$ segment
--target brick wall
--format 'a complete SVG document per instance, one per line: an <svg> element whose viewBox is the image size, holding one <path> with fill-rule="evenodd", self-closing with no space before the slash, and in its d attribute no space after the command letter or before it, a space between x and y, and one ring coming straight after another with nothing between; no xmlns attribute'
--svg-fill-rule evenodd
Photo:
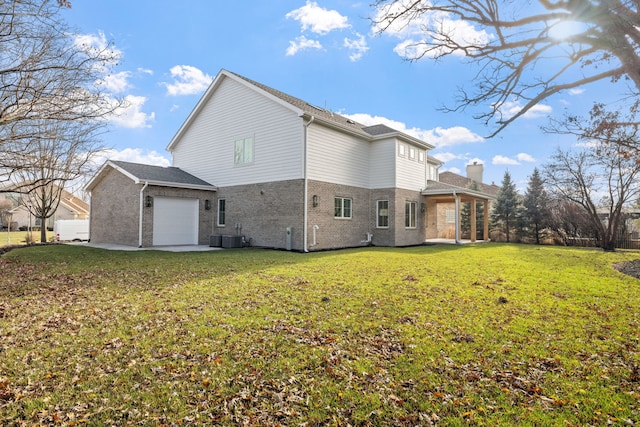
<svg viewBox="0 0 640 427"><path fill-rule="evenodd" d="M138 246L139 224L139 192L143 185L135 185L132 180L119 172L109 168L100 181L92 190L90 208L90 240L95 243L111 243L132 246Z"/></svg>
<svg viewBox="0 0 640 427"><path fill-rule="evenodd" d="M218 188L214 209L214 234L241 234L250 239L253 246L259 246L286 249L287 241L286 227L292 227L292 249L302 251L303 247L303 202L304 180L290 180L285 181ZM226 225L222 227L217 226L215 218L218 205L217 201L222 198L226 200ZM238 224L242 228L235 228Z"/></svg>

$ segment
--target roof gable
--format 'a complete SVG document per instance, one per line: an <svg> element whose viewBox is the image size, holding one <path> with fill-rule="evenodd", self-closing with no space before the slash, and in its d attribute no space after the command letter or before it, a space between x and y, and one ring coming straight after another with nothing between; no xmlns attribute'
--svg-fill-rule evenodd
<svg viewBox="0 0 640 427"><path fill-rule="evenodd" d="M122 161L108 160L87 184L86 189L90 191L97 184L99 176L109 167L117 170L134 181L137 185L145 183L152 185L182 188L198 189L215 191L216 187L201 179L196 177L177 167L164 167Z"/></svg>
<svg viewBox="0 0 640 427"><path fill-rule="evenodd" d="M200 113L213 94L225 78L229 78L271 99L275 102L293 111L301 117L312 118L317 121L341 130L357 134L372 141L382 135L399 137L428 149L434 148L432 145L384 125L366 126L351 119L326 109L314 105L305 101L235 73L222 69L218 74L190 114L167 146L167 150L171 152L194 120Z"/></svg>

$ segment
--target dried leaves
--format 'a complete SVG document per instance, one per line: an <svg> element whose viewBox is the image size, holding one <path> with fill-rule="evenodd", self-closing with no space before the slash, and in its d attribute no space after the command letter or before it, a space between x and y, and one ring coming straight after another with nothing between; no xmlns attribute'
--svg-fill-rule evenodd
<svg viewBox="0 0 640 427"><path fill-rule="evenodd" d="M531 261L537 253L525 251L524 271L534 279L494 270L462 277L469 269L436 268L434 262L461 261L451 253L422 248L400 251L398 260L392 260L395 252L367 250L367 261L350 252L304 256L266 252L242 252L184 256L175 260L145 253L138 262L104 262L89 255L84 269L71 260L43 266L23 259L0 259L0 420L0 424L95 425L397 425L543 425L562 420L570 425L620 424L638 418L640 402L640 336L640 320L634 310L639 298L633 292L619 298L610 289L626 286L614 272L595 292L573 286L547 273L543 287ZM246 253L257 257L243 268ZM488 258L495 262L496 254L489 249ZM424 262L429 270L414 267Z"/></svg>

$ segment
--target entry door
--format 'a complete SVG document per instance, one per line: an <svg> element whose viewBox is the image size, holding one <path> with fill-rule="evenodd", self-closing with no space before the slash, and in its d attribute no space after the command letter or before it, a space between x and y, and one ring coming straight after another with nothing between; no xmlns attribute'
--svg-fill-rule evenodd
<svg viewBox="0 0 640 427"><path fill-rule="evenodd" d="M155 197L153 201L153 246L172 245L189 245L198 244L198 211L199 203L198 199L177 198Z"/></svg>

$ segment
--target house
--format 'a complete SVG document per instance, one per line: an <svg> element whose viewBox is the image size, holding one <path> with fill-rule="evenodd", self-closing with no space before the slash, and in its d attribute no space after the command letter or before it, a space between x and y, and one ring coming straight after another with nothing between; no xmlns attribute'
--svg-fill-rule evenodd
<svg viewBox="0 0 640 427"><path fill-rule="evenodd" d="M438 168L443 164L428 154L434 147L428 143L382 124L367 126L229 71L221 70L167 147L173 158L173 168L163 168L112 161L107 161L85 188L91 193L91 242L149 246L168 244L208 244L210 235L241 235L250 245L301 251L310 251L367 245L402 246L422 244L430 237L437 237L436 208L439 203L465 199L489 201L490 194L438 183Z"/></svg>
<svg viewBox="0 0 640 427"><path fill-rule="evenodd" d="M62 189L60 201L55 213L46 221L46 226L52 228L55 221L59 219L61 220L76 219L89 219L89 204L84 200L74 195L66 190ZM21 199L19 194L9 192L7 193L0 193L0 200L6 199L12 202L15 207L10 210L11 216L11 229L16 230L22 227L37 227L41 226L41 220L32 215ZM6 219L0 225L7 228Z"/></svg>

